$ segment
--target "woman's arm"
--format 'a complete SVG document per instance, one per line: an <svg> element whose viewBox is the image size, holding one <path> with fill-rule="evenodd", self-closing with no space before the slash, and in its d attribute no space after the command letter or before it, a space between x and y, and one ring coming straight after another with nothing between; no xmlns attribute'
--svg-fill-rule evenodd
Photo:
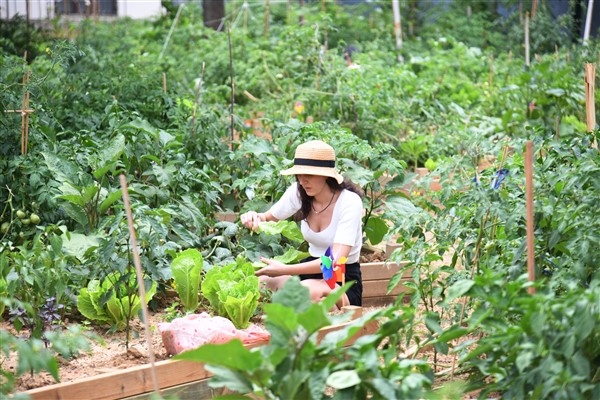
<svg viewBox="0 0 600 400"><path fill-rule="evenodd" d="M243 225L252 230L258 229L258 223L263 222L271 221L276 222L279 220L273 216L270 210L266 212L261 213L254 211L249 211L241 215L240 219Z"/></svg>
<svg viewBox="0 0 600 400"><path fill-rule="evenodd" d="M321 262L320 258L302 263L287 265L279 261L273 259L261 258L261 260L268 265L255 272L258 277L262 275L269 276L296 275L307 274L316 274L321 273L321 267L320 269ZM335 260L348 256L351 246L339 244L334 244L332 250Z"/></svg>

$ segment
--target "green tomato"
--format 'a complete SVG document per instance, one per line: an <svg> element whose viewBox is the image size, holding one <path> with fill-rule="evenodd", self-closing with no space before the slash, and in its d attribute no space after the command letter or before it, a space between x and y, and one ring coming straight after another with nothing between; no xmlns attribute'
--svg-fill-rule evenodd
<svg viewBox="0 0 600 400"><path fill-rule="evenodd" d="M33 213L32 213L29 218L32 224L38 224L40 222L40 218L37 214Z"/></svg>
<svg viewBox="0 0 600 400"><path fill-rule="evenodd" d="M24 219L22 219L21 222L23 225L29 225L31 222L32 221L28 218Z"/></svg>
<svg viewBox="0 0 600 400"><path fill-rule="evenodd" d="M10 226L10 223L8 222L4 222L0 227L0 232L3 234L7 233Z"/></svg>
<svg viewBox="0 0 600 400"><path fill-rule="evenodd" d="M18 210L16 213L17 217L20 219L24 219L26 217L26 213L22 210Z"/></svg>

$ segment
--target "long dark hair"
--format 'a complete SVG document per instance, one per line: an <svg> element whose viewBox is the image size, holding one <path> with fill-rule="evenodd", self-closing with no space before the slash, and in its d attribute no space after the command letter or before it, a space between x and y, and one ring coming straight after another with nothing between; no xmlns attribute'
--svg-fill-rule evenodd
<svg viewBox="0 0 600 400"><path fill-rule="evenodd" d="M300 221L306 219L310 213L312 208L312 204L314 197L308 195L302 186L300 185L298 177L296 176L298 190L301 203L301 209L295 214L294 219L296 221ZM344 189L346 189L357 194L362 198L364 197L364 192L360 186L345 178L340 185L335 178L327 177L326 182L327 184L333 192L340 192Z"/></svg>

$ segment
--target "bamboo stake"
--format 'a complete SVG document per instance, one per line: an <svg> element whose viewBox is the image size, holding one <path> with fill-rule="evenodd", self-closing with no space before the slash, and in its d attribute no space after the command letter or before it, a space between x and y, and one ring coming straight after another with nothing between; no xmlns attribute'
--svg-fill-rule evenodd
<svg viewBox="0 0 600 400"><path fill-rule="evenodd" d="M584 28L583 43L586 47L587 46L589 41L590 29L592 21L592 17L594 4L594 0L588 0L588 4L587 8L586 19Z"/></svg>
<svg viewBox="0 0 600 400"><path fill-rule="evenodd" d="M164 71L162 74L162 78L163 92L166 93L167 93L167 79L166 74Z"/></svg>
<svg viewBox="0 0 600 400"><path fill-rule="evenodd" d="M148 355L151 367L151 374L155 393L159 395L159 389L156 372L154 354L152 346L149 323L149 316L146 301L145 302L146 296L145 286L139 253L136 240L136 233L133 224L133 219L128 192L127 181L125 175L121 173L120 177L120 181L122 189L122 195L126 212L131 239L134 263L136 271L139 293L141 304L142 312L144 319L145 336L147 345Z"/></svg>
<svg viewBox="0 0 600 400"><path fill-rule="evenodd" d="M230 121L230 147L232 151L234 147L234 110L235 88L233 72L233 62L232 45L231 40L230 27L229 22L227 28L229 47L229 58L231 88L231 101L230 108L231 106Z"/></svg>
<svg viewBox="0 0 600 400"><path fill-rule="evenodd" d="M394 30L396 42L396 48L399 49L402 47L402 41L401 18L401 14L399 2L398 0L393 0L392 3L393 8L394 24Z"/></svg>
<svg viewBox="0 0 600 400"><path fill-rule="evenodd" d="M265 7L265 22L264 35L266 39L268 37L269 27L269 10L270 12L269 4L269 0L266 0Z"/></svg>
<svg viewBox="0 0 600 400"><path fill-rule="evenodd" d="M28 137L29 117L29 113L23 110L29 110L29 104L30 94L27 89L27 85L29 81L30 71L28 70L26 74L23 78L23 84L25 91L23 96L21 112L22 117L21 120L21 151L22 155L26 155L28 150Z"/></svg>
<svg viewBox="0 0 600 400"><path fill-rule="evenodd" d="M525 166L526 190L526 226L527 260L528 280L535 283L535 270L534 225L533 185L533 143L531 140L526 143L525 158L524 157ZM532 286L527 289L530 294L535 294L535 288Z"/></svg>
<svg viewBox="0 0 600 400"><path fill-rule="evenodd" d="M195 99L191 124L191 131L190 131L193 135L194 131L195 122L197 114L197 106L198 104L204 78L205 64L203 61L202 65L202 69L200 82L198 83L197 88Z"/></svg>
<svg viewBox="0 0 600 400"><path fill-rule="evenodd" d="M586 123L587 131L589 132L593 131L596 127L596 122L595 105L594 98L595 100L594 91L595 83L596 65L591 63L585 63L585 76L584 80L585 84L586 110ZM598 149L597 141L598 140L594 139L593 147Z"/></svg>
<svg viewBox="0 0 600 400"><path fill-rule="evenodd" d="M159 55L158 59L161 60L164 53L166 49L179 18L180 14L183 9L185 3L181 3L178 8L178 10L172 24L162 49Z"/></svg>
<svg viewBox="0 0 600 400"><path fill-rule="evenodd" d="M529 36L529 12L526 12L525 25L525 63L528 68L530 65L530 57Z"/></svg>

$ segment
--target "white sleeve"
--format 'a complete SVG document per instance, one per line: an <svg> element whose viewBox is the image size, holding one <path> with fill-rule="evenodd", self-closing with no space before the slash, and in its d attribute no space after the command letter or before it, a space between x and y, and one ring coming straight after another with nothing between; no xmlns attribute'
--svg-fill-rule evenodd
<svg viewBox="0 0 600 400"><path fill-rule="evenodd" d="M301 207L301 202L297 185L297 182L294 182L284 193L280 199L270 208L270 211L273 216L279 220L284 220L290 217L296 213Z"/></svg>
<svg viewBox="0 0 600 400"><path fill-rule="evenodd" d="M343 207L340 211L339 220L336 227L333 243L337 243L345 245L354 246L360 245L362 241L362 222L363 206L361 198L354 193L348 191L347 201L343 202Z"/></svg>

